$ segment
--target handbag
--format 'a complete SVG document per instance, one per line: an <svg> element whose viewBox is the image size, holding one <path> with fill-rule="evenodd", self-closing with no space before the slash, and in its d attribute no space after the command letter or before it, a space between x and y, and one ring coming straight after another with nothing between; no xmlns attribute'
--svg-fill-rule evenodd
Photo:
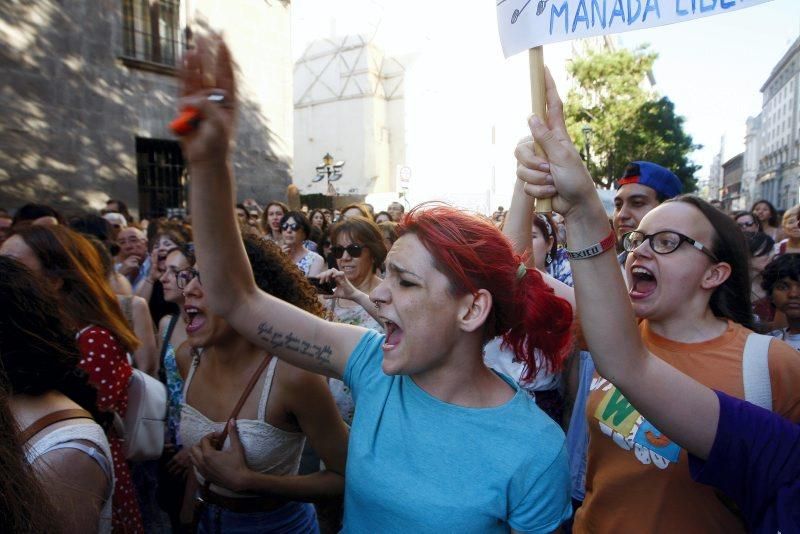
<svg viewBox="0 0 800 534"><path fill-rule="evenodd" d="M158 380L137 369L133 370L127 389L128 397L128 406L124 418L114 412L114 428L117 435L123 442L123 452L127 460L136 461L152 460L157 459L162 455L164 445L167 411L167 398L166 387Z"/></svg>

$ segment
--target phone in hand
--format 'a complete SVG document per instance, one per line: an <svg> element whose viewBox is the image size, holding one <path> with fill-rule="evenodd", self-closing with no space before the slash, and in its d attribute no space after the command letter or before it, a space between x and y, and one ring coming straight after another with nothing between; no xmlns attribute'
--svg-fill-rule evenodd
<svg viewBox="0 0 800 534"><path fill-rule="evenodd" d="M308 279L315 288L318 294L327 295L332 295L334 291L336 286L332 281L328 282L323 282L317 277L308 277Z"/></svg>

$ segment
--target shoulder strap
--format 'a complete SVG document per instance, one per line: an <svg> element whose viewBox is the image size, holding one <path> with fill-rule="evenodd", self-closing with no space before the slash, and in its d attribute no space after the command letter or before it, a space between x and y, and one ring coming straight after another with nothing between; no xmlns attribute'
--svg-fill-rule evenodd
<svg viewBox="0 0 800 534"><path fill-rule="evenodd" d="M744 349L742 370L745 400L751 403L771 411L773 407L768 355L769 347L772 337L758 334L750 333L747 338Z"/></svg>
<svg viewBox="0 0 800 534"><path fill-rule="evenodd" d="M171 317L164 335L162 340L162 344L161 351L159 359L160 364L160 368L163 368L163 362L167 351L167 347L169 343L178 319L180 314L175 314L171 316Z"/></svg>
<svg viewBox="0 0 800 534"><path fill-rule="evenodd" d="M28 442L34 436L47 427L62 421L81 418L86 418L94 420L93 416L87 411L83 409L66 409L53 412L38 419L21 432L20 439L23 444Z"/></svg>
<svg viewBox="0 0 800 534"><path fill-rule="evenodd" d="M244 403L251 392L254 388L260 376L269 363L271 359L269 354L267 354L255 372L251 377L249 382L243 391L228 420L232 419L236 419ZM227 436L228 425L226 419L226 423L216 443L216 448L220 450Z"/></svg>

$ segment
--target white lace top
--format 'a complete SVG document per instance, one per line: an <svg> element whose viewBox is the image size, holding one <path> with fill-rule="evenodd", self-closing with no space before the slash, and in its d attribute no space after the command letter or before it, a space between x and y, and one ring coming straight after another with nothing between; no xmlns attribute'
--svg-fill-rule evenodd
<svg viewBox="0 0 800 534"><path fill-rule="evenodd" d="M237 427L240 439L244 449L247 465L254 471L276 475L294 475L298 472L302 452L305 442L305 437L303 433L285 431L266 422L266 409L273 380L277 358L273 358L267 368L258 408L257 420L245 419L237 419ZM200 361L200 357L195 357L184 385L184 402L181 408L180 436L185 447L192 447L208 434L221 431L227 423L212 421L193 407L186 403L187 393L195 371ZM237 493L211 483L210 490L221 495L229 497L252 497L253 494ZM201 485L205 483L203 477L195 470L196 477ZM230 441L227 437L222 450L230 448Z"/></svg>
<svg viewBox="0 0 800 534"><path fill-rule="evenodd" d="M114 480L111 451L104 431L98 424L86 421L63 426L48 432L33 444L27 447L26 458L28 463L32 464L41 456L53 450L68 448L80 450L94 459L109 477L108 494L101 510L98 528L100 534L111 533L112 505L112 497L114 489ZM78 440L91 442L95 447L88 446Z"/></svg>

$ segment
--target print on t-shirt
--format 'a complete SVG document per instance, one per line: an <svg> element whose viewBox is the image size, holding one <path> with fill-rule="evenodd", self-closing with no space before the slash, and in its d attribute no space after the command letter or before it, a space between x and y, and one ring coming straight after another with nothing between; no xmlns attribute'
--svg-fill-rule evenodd
<svg viewBox="0 0 800 534"><path fill-rule="evenodd" d="M645 465L652 464L661 469L666 469L670 464L678 462L681 448L642 417L613 384L602 378L596 377L592 380L591 391L600 389L606 393L595 411L594 416L598 421L601 432L612 439L623 450L632 451L639 462Z"/></svg>

